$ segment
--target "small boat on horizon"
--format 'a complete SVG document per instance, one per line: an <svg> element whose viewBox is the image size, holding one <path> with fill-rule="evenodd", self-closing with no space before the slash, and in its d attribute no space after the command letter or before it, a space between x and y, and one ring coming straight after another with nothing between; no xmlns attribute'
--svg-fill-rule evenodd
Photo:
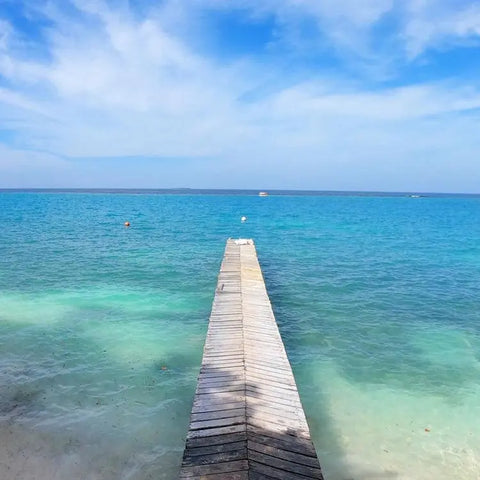
<svg viewBox="0 0 480 480"><path fill-rule="evenodd" d="M260 191L258 195L264 197L264 196L268 196L269 195L268 192Z"/></svg>

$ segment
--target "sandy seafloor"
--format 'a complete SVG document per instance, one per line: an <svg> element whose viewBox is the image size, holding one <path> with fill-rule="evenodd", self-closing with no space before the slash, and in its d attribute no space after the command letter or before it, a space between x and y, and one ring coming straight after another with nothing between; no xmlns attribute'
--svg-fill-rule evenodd
<svg viewBox="0 0 480 480"><path fill-rule="evenodd" d="M411 480L480 479L480 286L480 199L449 198L267 197L0 193L0 398L0 479L175 479L178 472L212 298L225 241L229 237L254 237L279 326L292 364L326 480L406 479ZM132 222L129 230L122 227L125 220ZM243 214L249 217L244 225L239 220Z"/></svg>

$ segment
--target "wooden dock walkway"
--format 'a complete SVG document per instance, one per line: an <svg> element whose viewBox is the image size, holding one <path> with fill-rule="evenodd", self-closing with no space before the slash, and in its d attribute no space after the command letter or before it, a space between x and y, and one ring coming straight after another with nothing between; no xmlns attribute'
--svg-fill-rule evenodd
<svg viewBox="0 0 480 480"><path fill-rule="evenodd" d="M271 307L256 254L255 247L252 240L228 240L218 280L190 422L180 475L180 479L231 480L256 479L323 479L318 459L313 445L292 372Z"/></svg>

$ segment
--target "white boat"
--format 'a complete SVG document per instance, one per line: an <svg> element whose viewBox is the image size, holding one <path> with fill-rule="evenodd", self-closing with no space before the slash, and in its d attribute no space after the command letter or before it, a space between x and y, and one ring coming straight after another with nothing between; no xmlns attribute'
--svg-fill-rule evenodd
<svg viewBox="0 0 480 480"><path fill-rule="evenodd" d="M268 196L269 195L268 192L260 191L258 195L264 197L264 196Z"/></svg>

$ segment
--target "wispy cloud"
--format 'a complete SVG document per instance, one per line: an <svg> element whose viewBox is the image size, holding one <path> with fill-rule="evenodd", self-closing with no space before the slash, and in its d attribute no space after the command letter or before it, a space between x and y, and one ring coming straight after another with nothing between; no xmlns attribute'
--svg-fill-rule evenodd
<svg viewBox="0 0 480 480"><path fill-rule="evenodd" d="M407 15L404 30L407 54L412 58L422 54L429 49L443 49L457 45L480 45L480 6L477 1L451 0L410 0L407 9Z"/></svg>
<svg viewBox="0 0 480 480"><path fill-rule="evenodd" d="M158 157L156 176L154 163L131 165L131 178L153 187L162 175L160 186L196 185L201 186L261 186L323 188L422 189L471 190L479 179L475 171L480 101L479 82L451 74L422 82L411 81L401 70L432 49L476 41L478 34L478 7L465 1L452 16L453 2L369 0L359 9L356 2L289 0L282 2L231 2L200 0L190 9L176 0L168 0L157 6L111 6L101 1L91 0L67 4L52 1L27 5L30 18L40 17L46 24L35 46L43 55L29 55L33 47L21 49L26 32L6 15L0 22L0 159L5 185L18 182L20 170L26 179L43 166L47 172L57 169L59 179L77 186L91 184L93 175L100 184L111 186L112 176L102 174L102 157ZM220 56L195 42L209 13L234 11L257 24L266 18L274 18L276 45L260 55ZM470 173L460 182L452 181L452 165L460 166ZM390 64L389 84L373 70ZM123 175L113 179L123 185L128 181L128 162L122 162ZM312 41L318 43L316 53L307 52L296 59L295 49L311 48ZM199 160L188 164L161 161L179 157ZM308 24L312 38L300 38L299 28ZM78 159L95 157L95 167ZM427 21L428 14L437 19L431 26ZM228 42L228 27L222 34ZM292 65L285 68L285 57Z"/></svg>

